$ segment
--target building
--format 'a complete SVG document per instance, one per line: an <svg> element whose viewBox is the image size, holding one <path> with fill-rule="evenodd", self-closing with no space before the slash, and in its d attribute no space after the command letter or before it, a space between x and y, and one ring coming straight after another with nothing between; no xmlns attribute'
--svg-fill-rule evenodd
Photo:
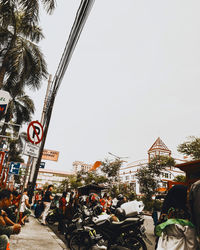
<svg viewBox="0 0 200 250"><path fill-rule="evenodd" d="M71 165L73 165L73 169L76 175L77 173L78 172L80 171L87 172L91 169L93 165L92 164L88 164L81 161L76 161Z"/></svg>
<svg viewBox="0 0 200 250"><path fill-rule="evenodd" d="M171 152L161 139L158 137L157 139L147 152L148 154L148 159L144 159L132 162L132 163L127 164L127 166L125 166L121 167L119 174L120 179L121 183L125 183L131 185L136 193L137 194L141 194L140 184L139 183L135 175L136 175L137 171L139 168L147 166L148 162L150 162L150 160L156 156L160 156L162 155L167 156L171 156ZM174 167L170 167L165 169L162 173L160 186L159 191L164 191L167 189L168 181L170 181L174 179L177 175L185 175L185 173L178 168ZM186 160L176 159L175 158L176 163L185 162L186 162Z"/></svg>
<svg viewBox="0 0 200 250"><path fill-rule="evenodd" d="M37 180L36 186L38 187L36 188L42 188L44 184L49 183L47 184L52 184L57 186L61 184L61 182L70 176L74 175L73 174L73 173L61 171L57 171L44 169L39 169Z"/></svg>

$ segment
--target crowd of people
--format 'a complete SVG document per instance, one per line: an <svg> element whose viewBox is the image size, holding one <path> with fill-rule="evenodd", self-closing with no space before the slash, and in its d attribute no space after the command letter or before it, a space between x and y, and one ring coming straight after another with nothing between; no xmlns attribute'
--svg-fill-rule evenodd
<svg viewBox="0 0 200 250"><path fill-rule="evenodd" d="M18 222L20 223L16 223L16 211L14 211L10 208L13 204L14 208L14 209L18 207L19 203L19 198L17 193L15 192L12 193L10 190L5 189L0 191L0 250L8 250L9 248L9 238L11 234L18 234L21 230L21 221ZM23 213L22 216L20 217L23 217Z"/></svg>
<svg viewBox="0 0 200 250"><path fill-rule="evenodd" d="M90 207L93 204L100 204L104 213L112 213L112 206L119 207L124 203L127 202L127 198L121 194L114 199L106 193L101 196L97 195L95 191L91 191L89 196L82 196L77 192L63 192L61 197L52 195L53 185L49 185L47 189L36 193L33 202L34 205L29 204L29 198L27 193L27 189L20 193L6 189L0 191L0 250L9 250L9 238L11 234L19 234L21 230L21 226L25 225L31 212L31 208L35 208L35 215L38 208L40 209L38 217L42 225L46 225L46 218L52 203L57 207L59 212L58 221L58 229L60 233L63 233L64 225L64 220L71 220L79 207L83 204ZM161 250L165 250L169 249L174 250L195 250L199 249L200 223L200 181L197 181L189 187L182 185L175 185L169 190L164 200L159 218L158 219L154 209L152 216L154 220L156 240L156 249Z"/></svg>

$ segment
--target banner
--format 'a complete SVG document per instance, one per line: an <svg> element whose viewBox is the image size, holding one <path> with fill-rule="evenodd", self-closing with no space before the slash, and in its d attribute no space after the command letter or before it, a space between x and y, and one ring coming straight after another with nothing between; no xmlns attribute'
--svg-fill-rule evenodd
<svg viewBox="0 0 200 250"><path fill-rule="evenodd" d="M44 160L58 161L59 153L58 151L44 149L43 151L42 158Z"/></svg>

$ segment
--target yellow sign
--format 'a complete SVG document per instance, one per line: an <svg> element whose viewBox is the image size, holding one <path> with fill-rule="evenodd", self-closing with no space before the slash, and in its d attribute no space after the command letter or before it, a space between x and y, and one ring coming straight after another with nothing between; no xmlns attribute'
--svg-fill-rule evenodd
<svg viewBox="0 0 200 250"><path fill-rule="evenodd" d="M42 158L43 159L45 160L58 161L59 152L57 151L44 149L43 151Z"/></svg>

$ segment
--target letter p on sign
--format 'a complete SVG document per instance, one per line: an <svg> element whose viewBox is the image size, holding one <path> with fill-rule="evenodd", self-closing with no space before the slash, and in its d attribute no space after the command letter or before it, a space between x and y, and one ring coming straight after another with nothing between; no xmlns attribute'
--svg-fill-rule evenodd
<svg viewBox="0 0 200 250"><path fill-rule="evenodd" d="M32 121L29 125L27 131L28 140L32 143L35 144L37 144L41 142L43 137L43 126L37 121Z"/></svg>

